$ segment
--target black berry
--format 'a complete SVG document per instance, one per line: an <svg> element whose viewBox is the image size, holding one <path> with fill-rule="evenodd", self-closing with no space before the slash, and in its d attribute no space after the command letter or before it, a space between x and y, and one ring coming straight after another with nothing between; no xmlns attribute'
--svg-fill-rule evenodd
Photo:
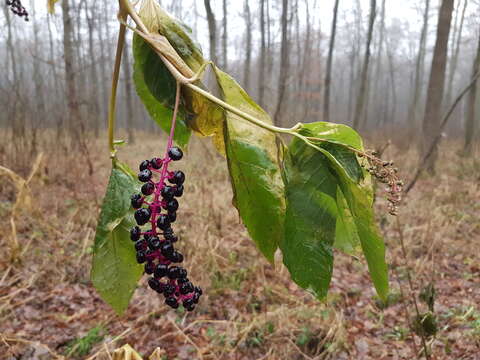
<svg viewBox="0 0 480 360"><path fill-rule="evenodd" d="M200 287L196 286L194 289L195 293L197 293L201 296L203 293L202 289Z"/></svg>
<svg viewBox="0 0 480 360"><path fill-rule="evenodd" d="M134 217L138 225L142 225L146 224L149 220L151 215L151 211L148 209L142 208L137 210L136 210L134 214Z"/></svg>
<svg viewBox="0 0 480 360"><path fill-rule="evenodd" d="M135 209L137 209L141 207L143 203L143 197L139 194L135 194L131 196L131 206Z"/></svg>
<svg viewBox="0 0 480 360"><path fill-rule="evenodd" d="M168 271L168 266L164 264L158 264L155 268L154 272L154 276L159 279L167 275Z"/></svg>
<svg viewBox="0 0 480 360"><path fill-rule="evenodd" d="M148 261L150 262L145 263L145 265L144 269L145 273L150 275L151 274L154 272L155 266L153 263L153 262Z"/></svg>
<svg viewBox="0 0 480 360"><path fill-rule="evenodd" d="M187 272L184 268L180 267L177 268L179 268L178 271L178 279L182 279L187 277Z"/></svg>
<svg viewBox="0 0 480 360"><path fill-rule="evenodd" d="M147 241L144 240L140 240L135 243L135 247L136 251L142 251L146 250L147 246Z"/></svg>
<svg viewBox="0 0 480 360"><path fill-rule="evenodd" d="M175 297L168 297L167 299L166 297L165 304L166 304L171 307L175 309L179 307L179 305Z"/></svg>
<svg viewBox="0 0 480 360"><path fill-rule="evenodd" d="M157 169L157 170L161 168L163 163L162 164L162 160L157 158L153 158L152 160L151 158L150 164L152 168Z"/></svg>
<svg viewBox="0 0 480 360"><path fill-rule="evenodd" d="M147 160L145 160L141 162L139 166L139 170L142 171L148 169L150 165L150 162Z"/></svg>
<svg viewBox="0 0 480 360"><path fill-rule="evenodd" d="M149 287L158 292L162 292L162 290L163 290L160 282L156 279L152 277L150 277L148 281Z"/></svg>
<svg viewBox="0 0 480 360"><path fill-rule="evenodd" d="M164 287L163 291L165 296L167 297L174 294L175 290L175 288L174 286L170 284L165 284Z"/></svg>
<svg viewBox="0 0 480 360"><path fill-rule="evenodd" d="M167 241L162 244L160 249L161 253L164 257L169 258L174 252L174 248L171 242L169 241Z"/></svg>
<svg viewBox="0 0 480 360"><path fill-rule="evenodd" d="M154 251L160 249L161 245L160 239L156 236L152 236L148 241L148 247L152 250Z"/></svg>
<svg viewBox="0 0 480 360"><path fill-rule="evenodd" d="M179 204L177 200L175 199L169 200L166 206L166 209L170 212L174 212L178 210Z"/></svg>
<svg viewBox="0 0 480 360"><path fill-rule="evenodd" d="M175 161L176 161L180 160L183 156L183 154L182 150L177 147L172 147L168 150L168 154L169 158Z"/></svg>
<svg viewBox="0 0 480 360"><path fill-rule="evenodd" d="M172 255L171 254L170 259L172 262L179 263L183 262L184 258L182 254L180 252L176 251L174 251Z"/></svg>
<svg viewBox="0 0 480 360"><path fill-rule="evenodd" d="M141 190L142 193L147 196L152 194L153 193L155 189L155 185L153 183L149 182L142 185Z"/></svg>
<svg viewBox="0 0 480 360"><path fill-rule="evenodd" d="M179 274L180 267L174 266L173 266L168 269L168 273L167 276L171 279L175 279L180 277Z"/></svg>
<svg viewBox="0 0 480 360"><path fill-rule="evenodd" d="M141 230L137 225L130 230L130 238L132 241L136 241L140 239L141 234Z"/></svg>
<svg viewBox="0 0 480 360"><path fill-rule="evenodd" d="M157 225L159 229L164 230L168 229L170 226L170 221L167 215L163 214L160 214L157 220Z"/></svg>
<svg viewBox="0 0 480 360"><path fill-rule="evenodd" d="M185 179L185 175L182 171L178 170L174 172L173 176L169 181L174 184L181 185L184 183Z"/></svg>
<svg viewBox="0 0 480 360"><path fill-rule="evenodd" d="M177 215L176 217L176 212L168 212L168 217L171 223L175 222Z"/></svg>
<svg viewBox="0 0 480 360"><path fill-rule="evenodd" d="M143 251L138 251L136 255L136 259L139 264L141 264L145 262L146 260L146 253Z"/></svg>
<svg viewBox="0 0 480 360"><path fill-rule="evenodd" d="M184 295L185 295L194 291L194 288L191 282L184 282L180 287L180 293Z"/></svg>
<svg viewBox="0 0 480 360"><path fill-rule="evenodd" d="M147 169L140 171L140 173L138 175L138 180L142 182L146 182L150 181L152 176L152 172L148 169Z"/></svg>
<svg viewBox="0 0 480 360"><path fill-rule="evenodd" d="M183 195L184 187L183 185L178 185L174 187L174 196L177 197L181 197Z"/></svg>
<svg viewBox="0 0 480 360"><path fill-rule="evenodd" d="M175 188L167 185L162 188L161 195L164 200L172 200L175 195Z"/></svg>

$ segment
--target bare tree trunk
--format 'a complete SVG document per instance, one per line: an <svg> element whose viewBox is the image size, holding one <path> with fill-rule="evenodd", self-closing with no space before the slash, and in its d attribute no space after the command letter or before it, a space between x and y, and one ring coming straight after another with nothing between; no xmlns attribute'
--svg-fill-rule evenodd
<svg viewBox="0 0 480 360"><path fill-rule="evenodd" d="M422 156L429 149L439 130L440 114L445 82L445 72L447 59L448 43L450 29L453 9L454 0L442 0L439 15L437 30L437 34L432 63L429 81L427 96L425 114L423 122L423 140ZM426 168L430 173L434 173L436 160L438 156L437 146L436 145L426 163Z"/></svg>
<svg viewBox="0 0 480 360"><path fill-rule="evenodd" d="M379 37L378 42L378 48L375 66L373 88L373 95L369 100L374 102L372 107L375 108L375 117L379 118L381 113L381 109L379 105L382 103L382 99L383 95L379 90L379 84L382 77L382 59L383 51L385 39L385 20L386 4L386 0L382 0L380 15ZM366 116L366 121L367 123L370 117ZM367 111L369 107L367 104Z"/></svg>
<svg viewBox="0 0 480 360"><path fill-rule="evenodd" d="M128 141L131 145L135 142L134 135L133 123L134 115L133 101L132 88L132 76L131 71L130 58L128 46L124 47L123 64L123 71L125 79L124 80L126 100L125 102L126 110L126 124L128 136Z"/></svg>
<svg viewBox="0 0 480 360"><path fill-rule="evenodd" d="M252 24L250 8L249 4L249 0L245 0L244 9L245 14L246 36L246 57L245 61L244 70L243 85L248 92L250 85L251 60L252 50Z"/></svg>
<svg viewBox="0 0 480 360"><path fill-rule="evenodd" d="M449 64L448 78L446 92L445 101L444 105L449 106L451 102L452 98L453 86L453 82L457 68L459 53L460 48L466 9L467 8L468 0L465 0L460 17L460 21L458 29L456 31L456 36L452 40L452 47L451 58Z"/></svg>
<svg viewBox="0 0 480 360"><path fill-rule="evenodd" d="M281 41L280 68L280 72L278 86L278 95L276 109L274 113L274 120L275 124L280 125L281 123L281 116L282 112L289 69L289 54L288 31L288 10L289 4L288 0L282 0L281 32L282 34Z"/></svg>
<svg viewBox="0 0 480 360"><path fill-rule="evenodd" d="M216 43L217 38L216 31L216 22L214 14L212 10L210 0L204 0L204 4L207 16L208 25L209 31L210 56L210 60L217 64L217 53L216 48L217 50Z"/></svg>
<svg viewBox="0 0 480 360"><path fill-rule="evenodd" d="M369 24L367 36L367 40L365 53L363 63L361 75L359 92L357 95L357 99L355 111L354 116L353 127L357 130L363 121L364 107L366 100L367 83L368 77L369 64L371 53L371 49L370 49L373 32L375 18L376 16L376 0L370 0L370 7Z"/></svg>
<svg viewBox="0 0 480 360"><path fill-rule="evenodd" d="M300 89L303 94L303 119L307 119L309 112L309 99L310 93L307 88L307 79L305 75L308 71L310 65L309 61L311 56L311 33L312 31L311 26L310 11L309 7L308 0L305 1L306 19L306 34L304 44L303 54L303 58L300 70L299 79L300 77Z"/></svg>
<svg viewBox="0 0 480 360"><path fill-rule="evenodd" d="M265 0L260 0L260 34L261 38L260 45L259 71L258 78L258 84L259 98L258 96L260 106L264 106L265 82L266 60L266 37L265 14Z"/></svg>
<svg viewBox="0 0 480 360"><path fill-rule="evenodd" d="M64 61L65 70L66 92L68 108L68 123L71 134L73 140L78 144L80 133L79 135L78 126L80 121L80 116L79 105L77 96L76 77L76 72L74 66L74 51L72 39L73 30L69 7L70 0L62 0L63 22L63 39Z"/></svg>
<svg viewBox="0 0 480 360"><path fill-rule="evenodd" d="M409 132L410 134L409 139L411 139L416 131L416 127L419 103L420 98L422 91L423 76L425 60L426 47L426 43L428 31L429 9L430 4L430 0L426 0L425 4L425 8L423 16L423 24L420 37L418 54L416 59L414 81L414 87L410 105L408 111L408 116L407 123L410 127Z"/></svg>
<svg viewBox="0 0 480 360"><path fill-rule="evenodd" d="M98 79L96 63L95 61L91 61L89 68L89 72L91 88L91 94L89 104L89 116L90 120L93 124L94 134L97 139L99 136L99 131L100 127L99 124L101 120L100 112L98 88L103 83ZM85 13L87 21L88 29L88 43L90 55L91 57L95 57L96 53L94 46L94 39L93 39L95 27L95 14L93 5L90 9L91 13L89 13L88 5L85 5Z"/></svg>
<svg viewBox="0 0 480 360"><path fill-rule="evenodd" d="M465 135L464 154L468 156L472 155L474 139L476 130L475 127L476 116L476 111L477 87L478 79L473 85L468 95L467 102L467 109L465 123ZM480 33L479 35L476 56L473 63L472 70L472 79L476 76L480 70Z"/></svg>
<svg viewBox="0 0 480 360"><path fill-rule="evenodd" d="M223 15L222 24L223 28L222 37L222 52L223 50L222 59L222 64L225 71L227 71L228 67L228 47L227 43L228 39L227 26L227 0L223 0Z"/></svg>
<svg viewBox="0 0 480 360"><path fill-rule="evenodd" d="M327 63L326 73L324 87L323 121L330 121L330 95L331 73L333 57L333 53L335 41L336 32L337 16L338 12L339 0L336 0L333 11L333 19L332 23L328 54Z"/></svg>

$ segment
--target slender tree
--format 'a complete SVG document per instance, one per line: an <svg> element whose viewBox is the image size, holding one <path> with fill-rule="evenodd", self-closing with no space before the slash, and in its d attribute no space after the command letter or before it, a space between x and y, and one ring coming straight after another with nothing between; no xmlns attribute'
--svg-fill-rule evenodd
<svg viewBox="0 0 480 360"><path fill-rule="evenodd" d="M449 106L452 99L453 87L454 80L457 69L459 55L460 53L461 42L464 24L465 16L468 0L465 0L463 4L462 11L460 15L460 19L458 29L456 29L456 36L452 38L452 48L451 55L448 68L448 77L446 91L445 102L444 106Z"/></svg>
<svg viewBox="0 0 480 360"><path fill-rule="evenodd" d="M415 63L414 86L408 112L407 124L409 124L410 134L409 139L411 139L415 130L417 121L416 121L418 114L418 109L420 102L420 96L422 92L422 88L424 73L424 69L426 49L426 43L428 30L429 14L430 0L426 0L423 16L423 23L419 43L418 52Z"/></svg>
<svg viewBox="0 0 480 360"><path fill-rule="evenodd" d="M70 0L62 0L63 24L63 42L64 58L65 74L66 90L68 110L68 125L74 142L78 144L80 135L78 130L80 119L80 112L78 99L77 95L76 74L74 62L74 57L75 55L73 41L73 28L72 19L70 13Z"/></svg>
<svg viewBox="0 0 480 360"><path fill-rule="evenodd" d="M334 46L335 42L336 32L337 16L338 12L339 0L335 0L333 11L333 18L332 22L331 31L328 54L326 71L324 87L324 92L323 115L323 121L330 121L330 90L332 67Z"/></svg>
<svg viewBox="0 0 480 360"><path fill-rule="evenodd" d="M216 42L217 38L216 31L216 22L214 14L212 9L211 6L210 0L204 0L204 4L207 16L208 27L209 31L210 56L210 60L217 64L217 51Z"/></svg>
<svg viewBox="0 0 480 360"><path fill-rule="evenodd" d="M367 82L368 78L369 65L371 53L371 44L376 13L376 0L370 0L370 9L369 22L366 45L361 74L359 91L357 95L357 99L355 111L354 116L353 127L358 130L363 120L364 109L366 100Z"/></svg>
<svg viewBox="0 0 480 360"><path fill-rule="evenodd" d="M228 48L227 41L228 43L227 22L227 0L223 0L223 14L222 25L223 29L222 34L222 64L225 71L227 71L228 67Z"/></svg>
<svg viewBox="0 0 480 360"><path fill-rule="evenodd" d="M440 113L442 106L442 100L444 91L446 63L447 62L448 42L452 16L454 0L442 0L439 14L436 39L429 80L425 113L423 123L423 141L422 154L425 155L429 150L439 131ZM436 160L438 156L438 152L436 142L434 148L426 163L426 168L430 173L434 173Z"/></svg>
<svg viewBox="0 0 480 360"><path fill-rule="evenodd" d="M274 120L276 124L281 124L281 116L284 106L285 94L288 76L289 68L289 49L288 32L289 0L282 0L281 30L281 40L280 63L280 71L278 85L278 90L277 103L276 108L274 114Z"/></svg>
<svg viewBox="0 0 480 360"><path fill-rule="evenodd" d="M464 154L468 156L472 153L475 134L476 130L475 121L479 121L476 117L477 90L478 78L473 85L468 95L467 102L467 107L465 123L465 133ZM480 31L479 34L476 55L473 63L472 70L472 80L477 75L480 70Z"/></svg>
<svg viewBox="0 0 480 360"><path fill-rule="evenodd" d="M260 48L259 63L258 86L257 84L259 96L258 97L260 106L264 106L265 83L266 61L266 55L267 57L266 50L266 35L265 12L265 7L266 5L265 0L261 0L260 3Z"/></svg>
<svg viewBox="0 0 480 360"><path fill-rule="evenodd" d="M244 65L244 69L243 84L246 90L249 90L250 84L251 61L252 53L252 31L253 29L250 9L249 0L245 0L244 7L244 13L246 32L246 56Z"/></svg>

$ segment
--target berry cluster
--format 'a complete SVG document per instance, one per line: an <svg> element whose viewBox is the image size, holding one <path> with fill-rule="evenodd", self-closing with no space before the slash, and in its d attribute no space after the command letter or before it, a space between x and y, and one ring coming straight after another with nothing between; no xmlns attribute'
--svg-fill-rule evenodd
<svg viewBox="0 0 480 360"><path fill-rule="evenodd" d="M182 171L168 171L169 162L180 160L184 155L178 147L170 147L165 158L155 158L143 161L139 167L138 179L144 183L141 188L141 194L134 194L131 198L132 207L136 209L134 217L138 225L132 228L130 232L131 240L135 242L138 263L145 264L145 273L151 276L148 281L150 287L157 292L165 295L165 303L173 308L178 308L180 303L189 311L193 310L198 302L202 292L201 288L194 286L187 277L187 271L182 267L171 264L183 262L183 255L174 248L174 243L179 240L172 229L171 224L176 220L179 204L176 198L183 196L185 175ZM143 230L139 227L149 224L151 225L151 229ZM155 173L160 175L159 181L155 182L153 178Z"/></svg>
<svg viewBox="0 0 480 360"><path fill-rule="evenodd" d="M16 15L20 17L24 17L25 21L29 21L28 15L29 17L29 15L27 11L23 5L22 4L20 0L6 0L6 5L10 7L11 11Z"/></svg>

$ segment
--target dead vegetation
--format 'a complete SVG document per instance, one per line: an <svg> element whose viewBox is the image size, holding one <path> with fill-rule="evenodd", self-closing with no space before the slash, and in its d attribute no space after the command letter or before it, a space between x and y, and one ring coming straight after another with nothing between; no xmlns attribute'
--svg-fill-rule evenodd
<svg viewBox="0 0 480 360"><path fill-rule="evenodd" d="M181 246L195 281L206 290L196 313L169 310L141 281L126 315L119 317L101 301L89 282L91 250L99 208L109 170L109 163L105 143L89 145L95 172L92 177L87 173L85 159L53 149L53 145L43 145L44 156L28 185L31 202L17 203L16 186L6 177L0 177L0 242L3 252L0 262L0 358L12 359L86 358L93 359L111 359L114 350L128 343L146 359L158 346L155 359L413 359L421 352L420 340L408 328L414 316L407 281L407 266L401 254L398 236L403 235L416 295L433 280L437 291L435 307L439 331L436 337L429 339L433 359L477 359L480 348L480 302L478 243L480 239L480 164L479 160L458 157L456 143L443 144L437 176L423 176L400 208L398 218L388 215L383 189L379 188L377 206L378 221L387 241L392 293L389 306L384 308L375 300L365 263L337 253L332 289L326 303L321 303L292 283L279 257L275 269L261 257L248 237L231 202L231 192L225 162L207 146L195 140L183 165L187 174L186 191L178 227L182 240ZM151 136L120 152L120 157L132 165L159 152L165 147ZM26 180L35 166L35 155L13 163L5 146L1 155L2 165ZM416 155L412 150L403 153L392 146L386 150L385 158L394 158L405 179L414 170ZM16 234L12 234L11 215L14 210ZM422 312L427 311L426 305L421 303Z"/></svg>

